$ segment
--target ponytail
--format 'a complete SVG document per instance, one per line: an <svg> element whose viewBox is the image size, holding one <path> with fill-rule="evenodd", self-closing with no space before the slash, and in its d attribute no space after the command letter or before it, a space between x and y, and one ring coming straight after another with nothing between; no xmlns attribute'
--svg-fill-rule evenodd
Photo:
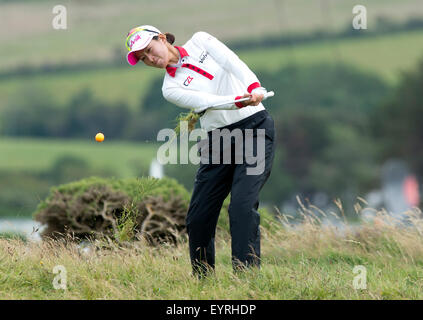
<svg viewBox="0 0 423 320"><path fill-rule="evenodd" d="M166 33L164 34L166 37L167 42L171 44L172 45L175 41L175 37L174 35L169 33ZM159 38L158 36L154 36L153 39L154 40L158 40Z"/></svg>
<svg viewBox="0 0 423 320"><path fill-rule="evenodd" d="M175 36L173 34L169 33L165 33L166 38L169 43L172 44L175 42Z"/></svg>

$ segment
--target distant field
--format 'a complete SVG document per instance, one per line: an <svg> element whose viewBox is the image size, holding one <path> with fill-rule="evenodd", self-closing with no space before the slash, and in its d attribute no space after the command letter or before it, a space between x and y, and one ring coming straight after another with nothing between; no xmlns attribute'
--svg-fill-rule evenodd
<svg viewBox="0 0 423 320"><path fill-rule="evenodd" d="M133 108L138 107L140 96L144 95L146 90L150 89L151 81L156 77L162 74L160 70L143 68L144 69L134 68L109 68L111 69L95 70L49 75L32 76L27 78L15 78L4 81L0 81L0 97L4 97L3 102L0 101L0 108L3 103L5 104L26 89L34 86L50 94L59 105L67 101L77 92L84 88L89 88L93 90L95 97L104 101L128 101Z"/></svg>
<svg viewBox="0 0 423 320"><path fill-rule="evenodd" d="M122 177L132 177L137 175L137 169L144 167L149 165L152 159L156 156L157 144L153 143L139 143L115 142L107 141L107 137L103 143L94 142L94 137L91 141L73 140L60 140L48 139L48 140L36 139L0 138L0 170L27 170L33 172L49 169L53 163L59 156L68 155L77 157L86 161L89 165L100 168L109 168L118 174Z"/></svg>
<svg viewBox="0 0 423 320"><path fill-rule="evenodd" d="M273 70L278 67L290 64L300 65L324 62L336 62L347 63L369 72L374 72L390 83L395 83L399 78L401 72L413 69L419 59L423 57L423 31L415 31L411 32L368 38L360 38L336 41L329 41L286 48L263 49L251 50L242 53L241 56L250 66L255 66L256 69Z"/></svg>
<svg viewBox="0 0 423 320"><path fill-rule="evenodd" d="M351 64L369 72L374 72L390 83L396 83L401 71L411 69L423 55L423 31L417 31L371 38L360 38L329 42L323 42L298 46L246 50L237 52L253 71L272 70L291 64L301 65L328 62L342 62ZM157 77L162 77L163 71L142 66L132 68L128 66L127 68L113 68L101 70L73 72L60 74L32 76L25 78L21 77L0 81L0 108L16 95L27 88L36 86L52 95L55 100L62 103L79 90L86 87L91 88L98 98L114 101L119 100L128 101L133 108L140 106L140 99L151 87L152 81ZM161 88L152 88L157 91ZM264 85L270 87L269 83Z"/></svg>
<svg viewBox="0 0 423 320"><path fill-rule="evenodd" d="M197 30L207 31L226 41L260 37L271 34L284 34L294 32L310 32L318 30L336 31L350 25L353 17L352 9L358 2L354 0L344 0L340 1L326 0L313 1L305 0L263 0L259 2L252 0L222 0L206 1L184 0L159 0L155 1L141 0L124 0L118 1L104 0L78 1L64 0L59 3L67 8L67 30L55 30L52 26L53 14L52 9L59 2L51 0L14 2L0 3L0 68L20 65L24 63L31 64L102 60L106 60L117 53L124 54L124 37L131 27L144 24L156 25L162 32L171 32L175 34L179 43L183 43ZM366 0L369 30L376 25L378 17L388 17L396 21L405 21L411 17L423 17L423 7L420 0Z"/></svg>

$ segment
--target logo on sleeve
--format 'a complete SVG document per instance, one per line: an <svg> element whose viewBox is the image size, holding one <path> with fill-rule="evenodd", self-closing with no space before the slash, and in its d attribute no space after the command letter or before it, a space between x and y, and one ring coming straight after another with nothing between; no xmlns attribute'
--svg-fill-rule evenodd
<svg viewBox="0 0 423 320"><path fill-rule="evenodd" d="M203 51L200 56L199 63L203 63L206 58L207 58L208 54L208 53L207 51Z"/></svg>
<svg viewBox="0 0 423 320"><path fill-rule="evenodd" d="M190 76L189 75L185 81L184 80L184 85L187 86L190 84L193 79L194 78Z"/></svg>

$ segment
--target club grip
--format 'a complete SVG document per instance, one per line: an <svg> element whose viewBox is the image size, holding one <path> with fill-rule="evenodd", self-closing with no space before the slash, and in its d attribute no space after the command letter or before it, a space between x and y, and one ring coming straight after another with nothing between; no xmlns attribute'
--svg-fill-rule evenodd
<svg viewBox="0 0 423 320"><path fill-rule="evenodd" d="M264 96L264 99L263 100L267 99L269 97L273 97L274 96L274 92L272 91L267 92Z"/></svg>

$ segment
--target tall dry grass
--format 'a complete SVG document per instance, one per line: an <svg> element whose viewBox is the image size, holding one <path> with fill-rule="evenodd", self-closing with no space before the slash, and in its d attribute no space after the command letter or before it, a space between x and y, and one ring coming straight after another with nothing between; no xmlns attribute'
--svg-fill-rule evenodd
<svg viewBox="0 0 423 320"><path fill-rule="evenodd" d="M340 213L324 212L309 204L305 205L300 202L300 214L303 218L301 223L293 223L289 216L280 214L280 221L266 221L261 229L262 235L262 264L260 270L252 269L240 274L232 272L230 253L230 235L218 229L216 248L216 274L202 281L192 277L187 243L183 239L177 247L164 245L158 248L148 247L141 241L122 243L107 241L95 241L84 247L68 239L62 241L26 242L19 240L0 240L0 299L7 299L421 299L423 295L423 248L421 211L417 208L404 213L405 221L394 220L385 210L374 210L374 220L357 225L349 224L342 216L342 205L337 201ZM364 266L367 271L367 289L354 289L353 284L354 277L353 268L358 265ZM53 273L53 268L57 265L65 266L67 273L67 290L53 288L53 279L58 275ZM324 219L332 215L337 223L326 223ZM356 211L360 214L363 204L356 204Z"/></svg>

